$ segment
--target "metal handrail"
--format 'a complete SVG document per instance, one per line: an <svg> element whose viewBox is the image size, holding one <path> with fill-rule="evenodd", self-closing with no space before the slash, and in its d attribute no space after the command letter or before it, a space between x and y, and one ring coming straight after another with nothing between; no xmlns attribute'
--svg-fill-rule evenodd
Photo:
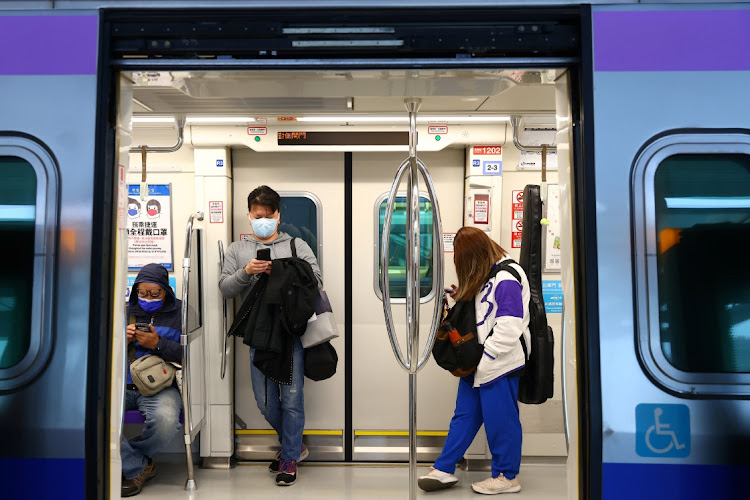
<svg viewBox="0 0 750 500"><path fill-rule="evenodd" d="M185 249L183 263L183 278L180 343L182 347L182 355L183 385L182 396L184 420L184 439L186 448L188 475L185 487L185 491L194 491L198 488L194 478L194 471L191 446L193 438L193 433L191 417L190 370L189 349L190 339L187 331L189 294L189 276L191 261L192 237L194 219L203 220L203 212L190 215L186 228Z"/></svg>
<svg viewBox="0 0 750 500"><path fill-rule="evenodd" d="M227 299L222 299L223 312L222 321L222 329L224 340L224 347L221 366L221 380L225 378L227 359L229 355L230 345L229 340L227 325L228 327L227 314ZM218 241L220 264L220 272L224 267L224 253L223 240Z"/></svg>
<svg viewBox="0 0 750 500"><path fill-rule="evenodd" d="M409 156L398 168L387 202L381 242L381 285L383 292L383 306L388 336L395 355L401 367L409 373L410 406L409 411L409 463L410 499L416 498L417 418L416 406L417 396L416 374L424 365L429 358L435 340L444 293L442 289L443 275L443 258L442 231L435 189L426 167L416 156L416 115L421 101L417 99L406 99L405 104L409 113ZM393 325L390 302L390 290L388 273L389 245L394 203L400 184L408 169L406 229L407 237L406 269L407 349L405 361ZM440 291L435 297L435 309L430 333L425 352L421 357L417 355L419 348L419 300L420 296L419 261L420 257L419 178L420 172L425 180L433 206L433 283L440 284Z"/></svg>
<svg viewBox="0 0 750 500"><path fill-rule="evenodd" d="M183 144L184 138L184 133L185 117L177 117L176 121L178 132L177 142L172 146L146 146L146 153L170 153L175 152L180 149ZM142 152L142 146L139 146L128 149L130 153L137 153Z"/></svg>

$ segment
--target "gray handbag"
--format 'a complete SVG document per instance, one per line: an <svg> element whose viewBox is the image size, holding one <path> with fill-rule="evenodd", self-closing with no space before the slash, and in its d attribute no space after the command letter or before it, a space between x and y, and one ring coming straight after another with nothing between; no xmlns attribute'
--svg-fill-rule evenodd
<svg viewBox="0 0 750 500"><path fill-rule="evenodd" d="M331 340L339 336L329 300L325 291L319 290L318 298L316 299L315 314L308 322L305 332L300 338L302 345L305 349L310 348Z"/></svg>

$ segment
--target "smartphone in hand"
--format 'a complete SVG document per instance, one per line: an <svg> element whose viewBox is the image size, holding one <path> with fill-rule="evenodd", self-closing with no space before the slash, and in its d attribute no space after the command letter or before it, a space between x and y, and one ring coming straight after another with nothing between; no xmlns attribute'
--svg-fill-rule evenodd
<svg viewBox="0 0 750 500"><path fill-rule="evenodd" d="M258 260L265 261L271 261L270 250L270 248L264 248L258 250L256 259Z"/></svg>
<svg viewBox="0 0 750 500"><path fill-rule="evenodd" d="M136 329L143 332L151 332L149 323L135 323Z"/></svg>

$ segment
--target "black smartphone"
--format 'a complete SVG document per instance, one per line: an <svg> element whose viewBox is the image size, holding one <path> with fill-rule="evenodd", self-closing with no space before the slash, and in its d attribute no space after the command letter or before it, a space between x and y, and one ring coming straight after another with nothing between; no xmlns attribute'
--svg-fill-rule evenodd
<svg viewBox="0 0 750 500"><path fill-rule="evenodd" d="M151 332L149 323L135 323L136 329L145 332Z"/></svg>
<svg viewBox="0 0 750 500"><path fill-rule="evenodd" d="M259 249L257 252L257 260L267 261L271 261L270 250L270 248L262 248L264 249Z"/></svg>

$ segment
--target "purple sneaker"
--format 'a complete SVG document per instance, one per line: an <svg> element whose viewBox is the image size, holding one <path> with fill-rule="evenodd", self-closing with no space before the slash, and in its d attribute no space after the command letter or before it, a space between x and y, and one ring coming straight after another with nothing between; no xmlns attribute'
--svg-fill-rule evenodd
<svg viewBox="0 0 750 500"><path fill-rule="evenodd" d="M269 466L269 472L274 474L278 474L280 465L281 451L276 453L276 454L274 459ZM300 456L297 462L300 462L306 459L309 455L309 451L307 447L306 447L303 442L302 446Z"/></svg>
<svg viewBox="0 0 750 500"><path fill-rule="evenodd" d="M277 474L276 481L277 485L282 486L288 486L293 484L296 482L297 470L297 461L281 459L280 464L279 473Z"/></svg>

